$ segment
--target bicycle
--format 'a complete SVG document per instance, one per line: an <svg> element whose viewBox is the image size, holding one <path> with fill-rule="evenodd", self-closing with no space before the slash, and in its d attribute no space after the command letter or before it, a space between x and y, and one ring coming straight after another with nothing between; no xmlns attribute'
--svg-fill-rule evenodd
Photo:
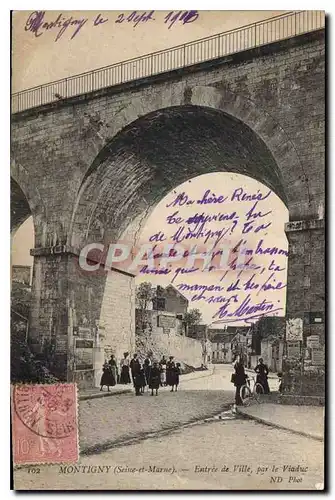
<svg viewBox="0 0 335 500"><path fill-rule="evenodd" d="M240 397L244 406L249 406L251 402L252 399L256 399L257 403L261 403L261 397L264 393L264 389L262 385L260 383L256 382L256 377L251 377L252 382L253 380L253 387L251 390L250 383L250 377L248 377L245 384L240 388Z"/></svg>

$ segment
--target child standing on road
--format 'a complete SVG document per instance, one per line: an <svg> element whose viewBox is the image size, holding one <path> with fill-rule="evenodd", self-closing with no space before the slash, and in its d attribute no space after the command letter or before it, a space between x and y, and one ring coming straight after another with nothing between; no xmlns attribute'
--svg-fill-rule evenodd
<svg viewBox="0 0 335 500"><path fill-rule="evenodd" d="M115 385L115 381L109 364L106 360L103 366L103 371L100 383L100 391L104 390L103 389L103 386L107 386L108 393L109 391L110 393L110 388L108 387Z"/></svg>
<svg viewBox="0 0 335 500"><path fill-rule="evenodd" d="M135 391L136 396L142 395L144 391L145 382L144 377L144 371L140 364L138 368L134 373L133 376L133 380Z"/></svg>
<svg viewBox="0 0 335 500"><path fill-rule="evenodd" d="M157 362L154 362L154 363L150 371L149 386L151 390L151 396L155 395L154 394L154 389L156 392L156 396L158 395L158 391L160 384L160 375L161 373Z"/></svg>
<svg viewBox="0 0 335 500"><path fill-rule="evenodd" d="M141 365L140 372L140 389L142 394L144 393L146 384L145 370L144 365Z"/></svg>

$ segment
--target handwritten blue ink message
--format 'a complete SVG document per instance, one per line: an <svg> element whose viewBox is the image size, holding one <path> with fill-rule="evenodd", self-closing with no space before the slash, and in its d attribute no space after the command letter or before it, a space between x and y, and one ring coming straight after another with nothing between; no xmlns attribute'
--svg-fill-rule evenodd
<svg viewBox="0 0 335 500"><path fill-rule="evenodd" d="M286 264L288 253L286 244L276 246L270 234L270 240L268 234L274 222L272 206L269 200L272 194L271 190L257 190L248 192L245 188L239 187L227 193L214 192L210 189L204 189L198 197L191 196L185 189L176 192L165 206L166 213L163 228L147 237L149 241L157 246L153 258L159 260L164 256L164 252L158 250L168 243L186 248L182 255L184 262L168 263L164 266L152 269L146 265L142 266L139 273L149 276L162 274L169 277L170 282L189 299L190 307L211 308L211 323L253 322L261 316L283 314L284 309L281 291L286 288ZM227 255L227 267L223 270L221 265L225 258L227 241L230 245L230 250ZM200 261L208 252L208 245L210 254L205 268ZM171 257L177 255L177 251L170 250L167 255Z"/></svg>

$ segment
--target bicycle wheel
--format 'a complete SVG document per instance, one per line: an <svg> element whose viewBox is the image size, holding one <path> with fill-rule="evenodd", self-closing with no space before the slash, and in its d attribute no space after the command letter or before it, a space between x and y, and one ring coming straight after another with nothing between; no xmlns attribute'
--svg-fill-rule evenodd
<svg viewBox="0 0 335 500"><path fill-rule="evenodd" d="M261 396L264 394L264 390L263 386L259 383L257 383L254 385L253 392L254 397L259 404L262 400Z"/></svg>
<svg viewBox="0 0 335 500"><path fill-rule="evenodd" d="M240 389L240 397L244 406L249 406L252 397L252 393L248 385L243 385Z"/></svg>

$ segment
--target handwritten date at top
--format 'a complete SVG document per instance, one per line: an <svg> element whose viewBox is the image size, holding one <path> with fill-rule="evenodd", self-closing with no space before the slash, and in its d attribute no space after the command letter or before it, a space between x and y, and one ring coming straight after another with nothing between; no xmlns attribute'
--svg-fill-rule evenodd
<svg viewBox="0 0 335 500"><path fill-rule="evenodd" d="M154 12L155 11L150 11L149 13L145 12L141 13L140 15L137 11L133 11L130 15L126 16L124 13L120 13L115 21L115 23L122 23L124 22L133 23L134 27L135 27L140 23L145 23L149 21L153 21L155 20L153 16Z"/></svg>
<svg viewBox="0 0 335 500"><path fill-rule="evenodd" d="M170 11L165 17L163 22L168 25L169 30L176 22L186 24L193 22L199 17L199 13L194 10L192 11ZM146 23L149 21L155 21L154 15L155 11L145 12L140 13L137 11L133 11L130 15L126 16L124 13L120 13L116 19L115 23L122 23L124 22L133 23L134 27L141 23Z"/></svg>
<svg viewBox="0 0 335 500"><path fill-rule="evenodd" d="M85 25L87 26L92 22L93 27L108 23L108 18L103 17L100 13L90 21L88 17L82 17L76 18L72 16L65 17L62 13L46 20L46 11L34 11L28 17L25 23L24 30L33 33L36 39L48 31L57 32L55 39L56 43L62 37L65 32L71 32L70 39L75 38ZM170 11L164 18L164 23L167 24L169 29L176 23L182 23L183 25L194 22L199 17L199 13L194 10L189 11ZM134 28L141 23L146 23L149 21L155 21L154 15L155 11L145 12L140 13L134 10L131 14L127 15L123 13L118 14L115 23L133 23ZM48 12L47 15L51 17L52 13Z"/></svg>
<svg viewBox="0 0 335 500"><path fill-rule="evenodd" d="M64 17L62 13L52 20L46 18L46 11L33 11L27 19L24 29L34 34L36 38L37 38L49 31L56 32L55 42L57 42L63 35L66 31L70 31L71 33L70 39L73 39L85 25L88 21L88 18L75 18L72 16L68 17ZM99 13L93 20L93 26L97 26L105 23L109 20L101 16Z"/></svg>

